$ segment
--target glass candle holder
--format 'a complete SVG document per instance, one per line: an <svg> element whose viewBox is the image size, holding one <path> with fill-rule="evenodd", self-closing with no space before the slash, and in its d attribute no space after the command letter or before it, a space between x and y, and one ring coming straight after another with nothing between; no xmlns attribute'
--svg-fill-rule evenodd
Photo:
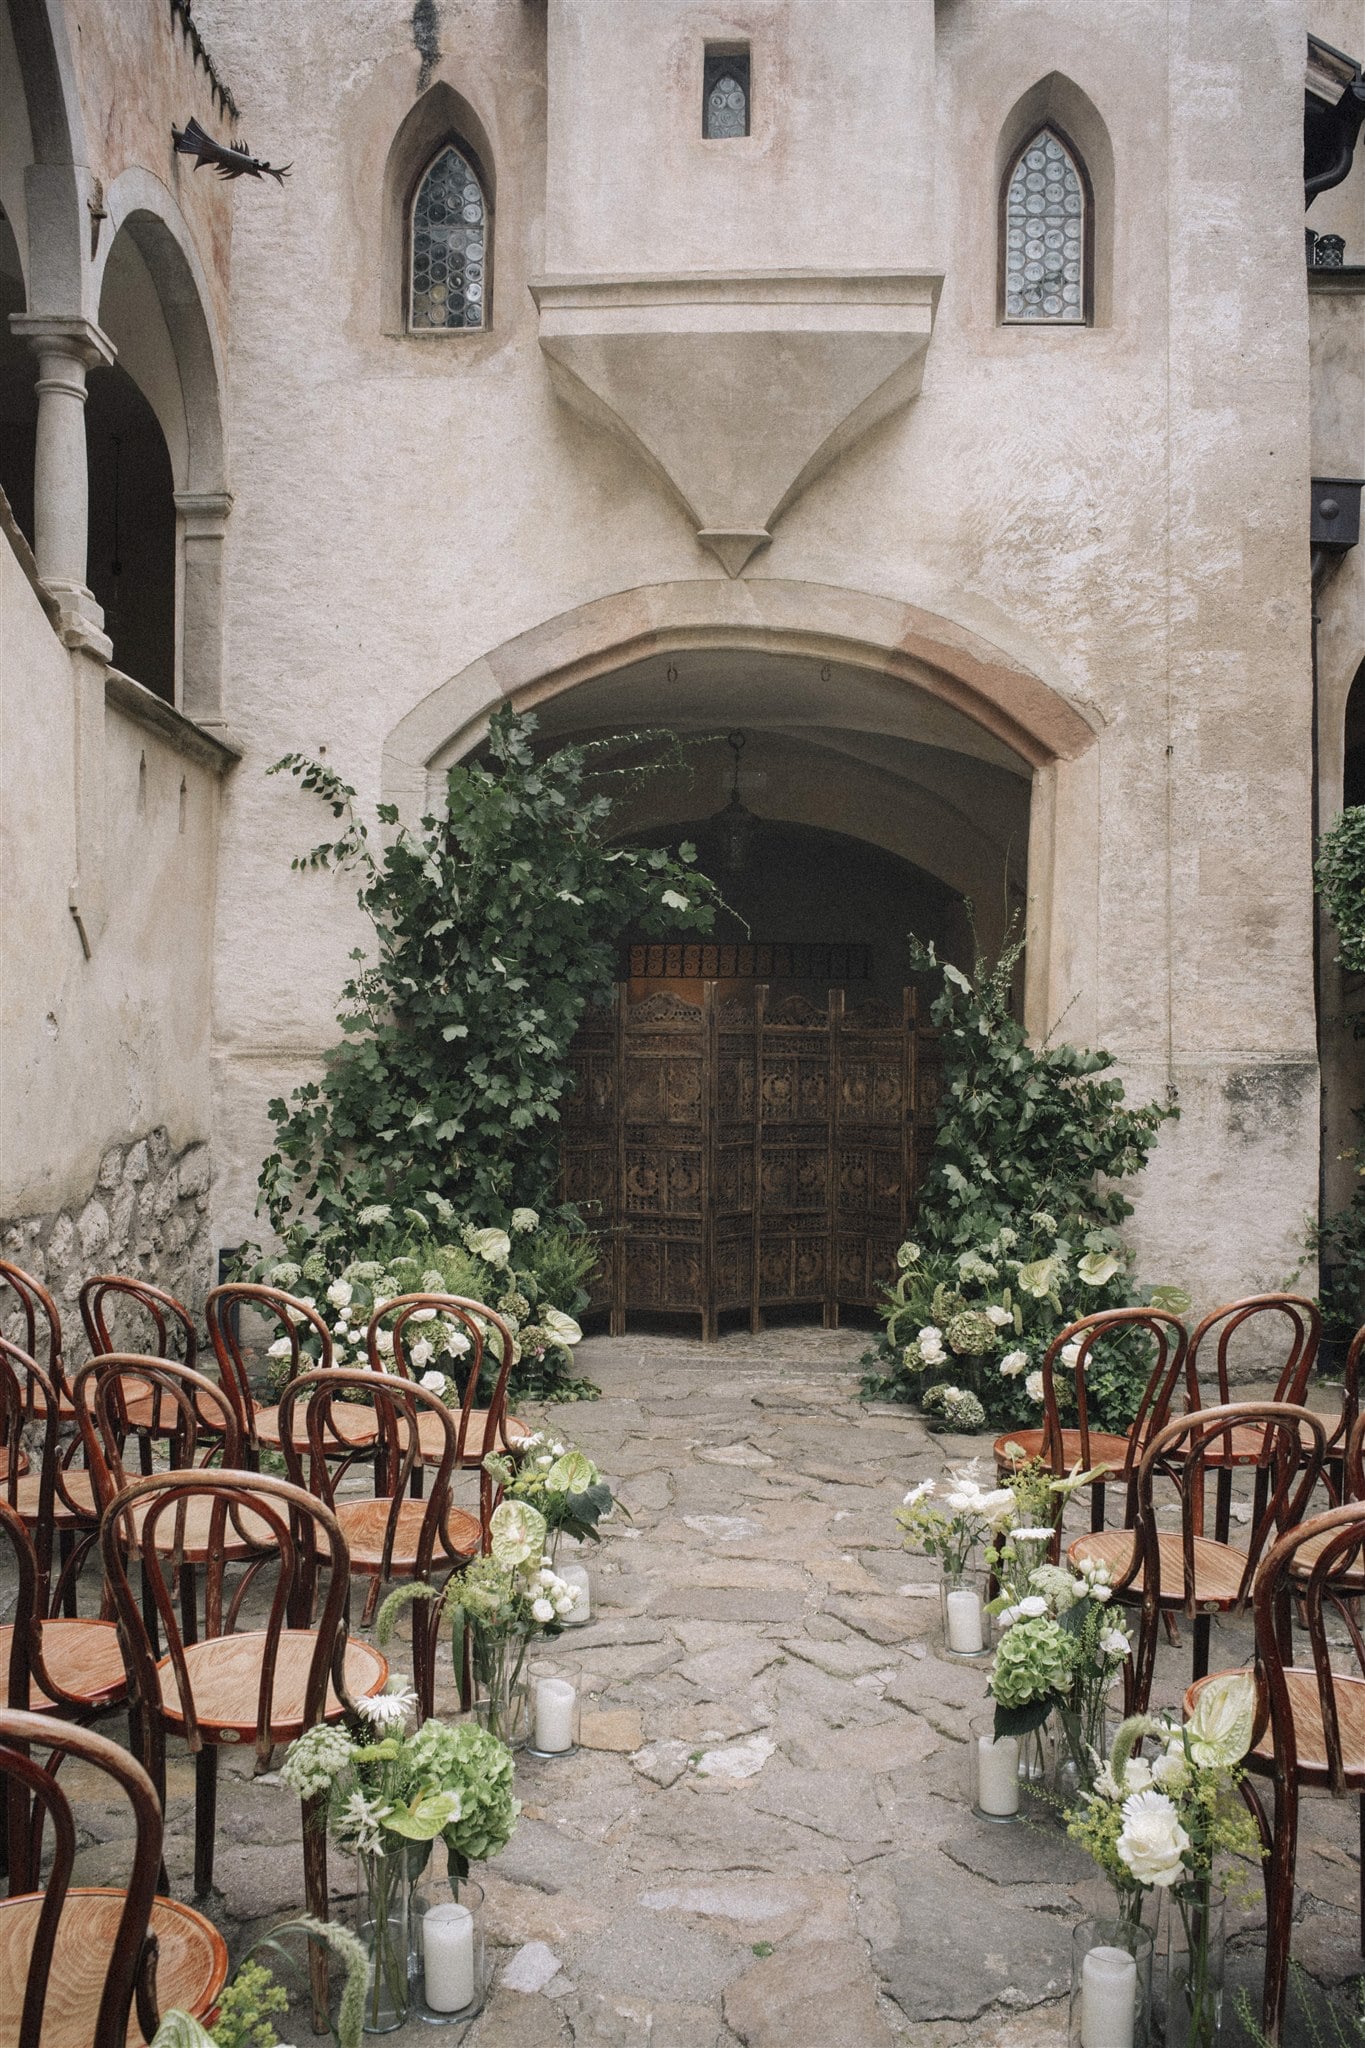
<svg viewBox="0 0 1365 2048"><path fill-rule="evenodd" d="M1131 1921L1107 1918L1083 1920L1073 1931L1068 2048L1149 2048L1153 1947L1152 1932Z"/></svg>
<svg viewBox="0 0 1365 2048"><path fill-rule="evenodd" d="M1160 1906L1162 1942L1165 1952L1164 2010L1165 2040L1169 2048L1213 2048L1222 2037L1225 1958L1225 1895L1211 1884L1172 1887L1162 1892Z"/></svg>
<svg viewBox="0 0 1365 2048"><path fill-rule="evenodd" d="M969 1797L973 1812L980 1818L997 1823L1013 1822L1019 1818L1021 1791L1020 1782L1021 1742L1015 1737L996 1738L994 1734L994 1711L973 1718L969 1724Z"/></svg>
<svg viewBox="0 0 1365 2048"><path fill-rule="evenodd" d="M471 2018L481 2011L486 1997L488 1977L482 1888L468 1879L460 1884L457 1899L446 1884L425 1884L413 1892L410 1910L411 1935L409 2017L442 2027Z"/></svg>
<svg viewBox="0 0 1365 2048"><path fill-rule="evenodd" d="M590 1574L586 1565L576 1561L569 1561L557 1568L562 1579L578 1593L579 1597L571 1612L562 1618L564 1627L581 1626L592 1619L592 1599Z"/></svg>
<svg viewBox="0 0 1365 2048"><path fill-rule="evenodd" d="M951 1656L973 1657L985 1654L991 1649L992 1619L986 1612L985 1574L974 1570L951 1572L944 1570L941 1582L941 1597L944 1651Z"/></svg>
<svg viewBox="0 0 1365 2048"><path fill-rule="evenodd" d="M526 1746L528 1755L548 1759L570 1755L577 1749L579 1738L579 1699L576 1689L568 1680L552 1676L539 1676L532 1681L530 1735Z"/></svg>

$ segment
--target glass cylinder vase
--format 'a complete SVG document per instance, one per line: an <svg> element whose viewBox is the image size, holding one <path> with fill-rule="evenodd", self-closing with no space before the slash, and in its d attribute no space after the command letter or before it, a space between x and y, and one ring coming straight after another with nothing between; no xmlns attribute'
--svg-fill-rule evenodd
<svg viewBox="0 0 1365 2048"><path fill-rule="evenodd" d="M518 1633L487 1633L474 1628L472 1648L473 1700L471 1712L478 1723L513 1749L523 1747L529 1738L531 1722L530 1684L525 1662L531 1637Z"/></svg>
<svg viewBox="0 0 1365 2048"><path fill-rule="evenodd" d="M1021 1741L1013 1736L995 1737L993 1711L972 1718L969 1724L969 1772L968 1791L972 1809L978 1818L997 1823L1018 1820L1021 1801Z"/></svg>
<svg viewBox="0 0 1365 2048"><path fill-rule="evenodd" d="M395 2031L407 2021L409 1997L409 1913L410 1879L403 1854L357 1851L356 1932L367 1954L368 1968L364 1998L363 2027L367 2034L383 2034Z"/></svg>
<svg viewBox="0 0 1365 2048"><path fill-rule="evenodd" d="M954 1571L944 1568L941 1581L941 1602L944 1650L949 1656L972 1657L984 1655L991 1647L991 1618L986 1612L985 1573L970 1569Z"/></svg>
<svg viewBox="0 0 1365 2048"><path fill-rule="evenodd" d="M1149 2048L1153 1949L1153 1934L1129 1918L1083 1920L1073 1932L1068 2048Z"/></svg>
<svg viewBox="0 0 1365 2048"><path fill-rule="evenodd" d="M458 1895L448 1885L429 1882L413 1891L411 1909L411 1958L410 2015L429 2024L447 2026L473 2017L482 2010L487 1991L487 1960L482 1887L467 1879L459 1884Z"/></svg>
<svg viewBox="0 0 1365 2048"><path fill-rule="evenodd" d="M545 1760L571 1755L578 1747L580 1727L580 1710L577 1690L568 1680L555 1676L539 1674L532 1678L530 1687L531 1709L531 1728L527 1754Z"/></svg>
<svg viewBox="0 0 1365 2048"><path fill-rule="evenodd" d="M1164 1986L1164 2038L1168 2048L1213 2048L1221 2040L1224 1984L1226 1903L1224 1894L1208 1882L1172 1888L1161 1894L1161 1943L1165 1957Z"/></svg>
<svg viewBox="0 0 1365 2048"><path fill-rule="evenodd" d="M1120 1722L1110 1713L1108 1695L1103 1694L1076 1707L1064 1705L1055 1708L1050 1723L1053 1737L1051 1790L1063 1808L1077 1804L1082 1794L1092 1791L1097 1772L1109 1756Z"/></svg>

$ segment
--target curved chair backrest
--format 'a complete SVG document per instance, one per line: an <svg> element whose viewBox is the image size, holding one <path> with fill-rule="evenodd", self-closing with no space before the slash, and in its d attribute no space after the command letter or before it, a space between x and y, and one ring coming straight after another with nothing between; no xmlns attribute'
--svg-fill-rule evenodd
<svg viewBox="0 0 1365 2048"><path fill-rule="evenodd" d="M1179 1318L1167 1312L1142 1306L1098 1312L1072 1323L1050 1343L1042 1363L1044 1399L1044 1456L1058 1477L1067 1471L1060 1432L1070 1424L1061 1414L1057 1388L1058 1374L1065 1373L1074 1393L1082 1469L1089 1470L1098 1460L1092 1456L1089 1377L1101 1367L1104 1354L1096 1358L1096 1348L1109 1340L1135 1344L1144 1334L1156 1347L1139 1408L1129 1430L1129 1443L1122 1465L1110 1475L1131 1482L1144 1445L1167 1420L1187 1358L1185 1329ZM1074 1344L1078 1349L1074 1370L1063 1363L1062 1353Z"/></svg>
<svg viewBox="0 0 1365 2048"><path fill-rule="evenodd" d="M345 1709L355 1711L345 1685L344 1662L348 1631L350 1560L345 1538L330 1508L291 1482L250 1472L195 1469L156 1475L134 1481L115 1496L102 1516L100 1547L120 1626L134 1704L160 1706L164 1683L129 1576L128 1563L136 1555L165 1632L170 1679L174 1680L188 1747L197 1751L202 1744L169 1572L174 1580L174 1527L182 1504L205 1499L210 1505L208 1548L221 1555L229 1526L256 1528L262 1574L275 1573L259 1658L254 1738L261 1757L273 1747L272 1710L280 1637L286 1628L311 1631L313 1638L303 1704L303 1728L323 1719L329 1679ZM210 1637L234 1633L230 1624L209 1604L206 1631ZM316 1612L318 1589L326 1586L320 1614Z"/></svg>
<svg viewBox="0 0 1365 2048"><path fill-rule="evenodd" d="M159 1432L167 1438L170 1469L188 1469L220 1452L225 1469L241 1469L241 1439L234 1406L226 1390L197 1371L172 1359L138 1354L113 1354L93 1358L79 1370L72 1385L72 1395L100 1512L139 1474L127 1471L122 1453L130 1432L129 1399L149 1393Z"/></svg>
<svg viewBox="0 0 1365 2048"><path fill-rule="evenodd" d="M1298 1766L1298 1740L1286 1672L1311 1669L1322 1723L1325 1762L1331 1789L1338 1794L1365 1789L1359 1781L1347 1786L1340 1711L1342 1692L1334 1680L1333 1647L1327 1636L1327 1610L1332 1609L1334 1626L1348 1637L1357 1659L1357 1677L1365 1679L1365 1645L1352 1609L1351 1577L1358 1583L1365 1546L1365 1501L1357 1499L1286 1530L1262 1563L1255 1587L1256 1662L1261 1723L1268 1716L1272 1730L1278 1771L1292 1774ZM1293 1663L1293 1623L1296 1610L1309 1657ZM1295 1570L1296 1555L1308 1543L1317 1547L1312 1562ZM1359 1720L1351 1747L1359 1757ZM1355 1700L1365 1699L1365 1688L1352 1687Z"/></svg>
<svg viewBox="0 0 1365 2048"><path fill-rule="evenodd" d="M229 1389L236 1407L244 1445L256 1448L255 1407L241 1325L243 1309L262 1318L277 1335L269 1341L290 1346L283 1380L291 1380L317 1366L330 1367L333 1359L332 1337L324 1317L314 1305L275 1288L255 1283L229 1282L212 1289L204 1302L206 1323L224 1386ZM315 1358L303 1348L306 1340L316 1341L319 1355Z"/></svg>
<svg viewBox="0 0 1365 2048"><path fill-rule="evenodd" d="M10 1620L12 1630L7 1675L6 1705L27 1712L30 1698L30 1679L41 1660L40 1632L34 1628L42 1613L38 1603L40 1576L37 1556L32 1539L22 1519L8 1503L0 1502L0 1533L8 1542L15 1568L17 1589Z"/></svg>
<svg viewBox="0 0 1365 2048"><path fill-rule="evenodd" d="M74 1441L64 1454L60 1444L60 1417L55 1383L30 1355L6 1339L0 1337L0 1419L5 1457L0 1489L9 1508L18 1508L27 1431L29 1459L36 1460L38 1481L34 1542L39 1574L42 1613L47 1611L53 1548L54 1508L59 1505L77 1522L89 1528L91 1520L88 1503L74 1493L67 1477L78 1444Z"/></svg>
<svg viewBox="0 0 1365 2048"><path fill-rule="evenodd" d="M1360 1499L1365 1497L1365 1487L1359 1487L1353 1478L1349 1448L1360 1409L1359 1379L1362 1365L1365 1361L1365 1324L1361 1325L1350 1344L1343 1374L1342 1414L1330 1440L1334 1454L1345 1458L1344 1479L1348 1498Z"/></svg>
<svg viewBox="0 0 1365 2048"><path fill-rule="evenodd" d="M198 1338L192 1315L176 1297L146 1281L123 1275L101 1275L86 1281L79 1291L79 1305L91 1357L119 1354L174 1358L194 1370L197 1364ZM117 1331L110 1331L111 1315L119 1325ZM152 1341L137 1341L150 1335Z"/></svg>
<svg viewBox="0 0 1365 2048"><path fill-rule="evenodd" d="M450 1411L438 1394L396 1374L336 1366L303 1374L282 1392L279 1411L281 1440L290 1482L316 1496L335 1512L340 1475L331 1462L348 1447L332 1424L332 1405L349 1389L364 1395L373 1406L379 1430L379 1455L375 1467L377 1495L390 1498L383 1544L381 1578L390 1577L394 1547L410 1481L423 1464L419 1419L425 1413L439 1417L444 1446L424 1508L418 1539L415 1576L426 1577L439 1550L452 1567L458 1559L446 1540L445 1530L457 1453L457 1427ZM307 1470L294 1436L293 1413L300 1402L306 1403Z"/></svg>
<svg viewBox="0 0 1365 2048"><path fill-rule="evenodd" d="M1192 1383L1198 1390L1201 1365L1207 1367L1210 1349L1217 1392L1209 1405L1227 1405L1235 1400L1229 1360L1234 1338L1241 1332L1255 1340L1274 1341L1281 1358L1273 1401L1301 1405L1318 1349L1321 1331L1321 1314L1315 1302L1289 1293L1273 1292L1239 1299L1212 1312L1200 1321L1189 1341L1189 1367ZM1257 1377L1268 1377L1259 1356L1247 1361L1257 1367ZM1197 1397L1194 1406L1204 1405Z"/></svg>
<svg viewBox="0 0 1365 2048"><path fill-rule="evenodd" d="M135 1820L131 1870L113 1939L90 1944L87 1967L104 1975L92 2048L124 2048L134 1996L145 1981L148 1930L160 1866L163 1826L157 1795L146 1770L119 1745L90 1730L23 1711L0 1712L0 1773L8 1793L11 1898L42 1892L29 1958L23 2006L18 2025L18 2048L40 2048L53 1947L70 1885L77 1840L72 1809L55 1768L55 1760L69 1756L106 1774L126 1793ZM40 1880L39 1855L42 1828L28 1826L29 1809L35 1801L52 1833L54 1854L45 1878ZM139 2018L148 2039L157 2026L150 1995L139 1998ZM35 1761L28 1752L33 1744L48 1752L51 1769Z"/></svg>
<svg viewBox="0 0 1365 2048"><path fill-rule="evenodd" d="M371 1315L366 1340L372 1370L392 1372L420 1382L426 1372L440 1371L464 1385L457 1426L459 1459L476 1454L479 1460L503 1445L507 1385L515 1350L515 1340L507 1323L496 1311L472 1299L437 1293L415 1293L391 1299ZM487 1405L480 1443L469 1443L470 1419L476 1404L488 1350L494 1350L499 1365Z"/></svg>
<svg viewBox="0 0 1365 2048"><path fill-rule="evenodd" d="M42 1283L13 1264L0 1260L0 1322L8 1322L6 1311L12 1306L6 1301L4 1289L8 1289L16 1299L22 1320L22 1336L13 1339L34 1362L41 1358L44 1373L60 1395L66 1392L61 1321L55 1302Z"/></svg>

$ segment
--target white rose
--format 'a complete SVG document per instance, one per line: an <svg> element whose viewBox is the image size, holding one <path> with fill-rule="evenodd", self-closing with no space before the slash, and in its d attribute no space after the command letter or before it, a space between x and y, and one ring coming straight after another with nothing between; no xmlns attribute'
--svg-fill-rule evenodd
<svg viewBox="0 0 1365 2048"><path fill-rule="evenodd" d="M1137 1792L1125 1800L1122 1810L1123 1826L1116 1845L1118 1855L1140 1884L1165 1888L1177 1883L1184 1875L1184 1857L1190 1846L1189 1838L1180 1824L1176 1807L1166 1794L1151 1789Z"/></svg>
<svg viewBox="0 0 1365 2048"><path fill-rule="evenodd" d="M1091 1600L1099 1604L1104 1604L1112 1598L1112 1587L1103 1581L1091 1581L1089 1585L1089 1596Z"/></svg>
<svg viewBox="0 0 1365 2048"><path fill-rule="evenodd" d="M409 1320L415 1324L424 1324L435 1320L438 1312L432 1307L423 1307L413 1311Z"/></svg>
<svg viewBox="0 0 1365 2048"><path fill-rule="evenodd" d="M392 1330L380 1330L375 1333L375 1348L382 1355L390 1354L393 1350L394 1340Z"/></svg>
<svg viewBox="0 0 1365 2048"><path fill-rule="evenodd" d="M1075 1371L1080 1357L1081 1349L1081 1342L1077 1341L1063 1347L1060 1356L1060 1362L1062 1366L1071 1371Z"/></svg>
<svg viewBox="0 0 1365 2048"><path fill-rule="evenodd" d="M1003 1328L1012 1324L1013 1318L1011 1312L998 1305L990 1305L984 1310L985 1315L995 1328Z"/></svg>
<svg viewBox="0 0 1365 2048"><path fill-rule="evenodd" d="M344 1309L350 1305L353 1292L352 1285L341 1278L332 1282L326 1290L326 1298L331 1305L338 1309Z"/></svg>
<svg viewBox="0 0 1365 2048"><path fill-rule="evenodd" d="M290 1358L293 1353L293 1343L289 1337L285 1336L274 1341L268 1348L268 1356L279 1359Z"/></svg>
<svg viewBox="0 0 1365 2048"><path fill-rule="evenodd" d="M1015 1349L1008 1353L1000 1362L999 1371L1004 1376L1014 1377L1024 1371L1028 1363L1028 1353L1021 1349Z"/></svg>
<svg viewBox="0 0 1365 2048"><path fill-rule="evenodd" d="M433 1370L423 1374L419 1384L425 1389L439 1395L444 1393L445 1387L445 1375L439 1371Z"/></svg>
<svg viewBox="0 0 1365 2048"><path fill-rule="evenodd" d="M1025 1392L1031 1400L1041 1403L1044 1398L1043 1376L1040 1370L1036 1370L1027 1376L1025 1383Z"/></svg>
<svg viewBox="0 0 1365 2048"><path fill-rule="evenodd" d="M457 1358L464 1356L470 1349L470 1340L464 1332L450 1325L446 1332L443 1348L447 1355Z"/></svg>
<svg viewBox="0 0 1365 2048"><path fill-rule="evenodd" d="M333 1327L333 1334L337 1339L344 1340L349 1336L349 1332L346 1323L339 1320Z"/></svg>
<svg viewBox="0 0 1365 2048"><path fill-rule="evenodd" d="M1018 1602L1018 1613L1028 1619L1040 1618L1046 1614L1048 1609L1047 1599L1039 1595L1029 1595Z"/></svg>
<svg viewBox="0 0 1365 2048"><path fill-rule="evenodd" d="M1100 1640L1100 1647L1106 1657L1126 1658L1130 1650L1129 1640L1125 1633L1118 1629L1107 1631Z"/></svg>
<svg viewBox="0 0 1365 2048"><path fill-rule="evenodd" d="M1152 1765L1152 1777L1156 1786L1167 1792L1179 1792L1189 1782L1190 1772L1189 1764L1182 1747L1179 1751L1171 1750L1156 1759Z"/></svg>
<svg viewBox="0 0 1365 2048"><path fill-rule="evenodd" d="M535 1620L543 1625L553 1622L555 1618L555 1609L549 1598L539 1597L533 1602L532 1613Z"/></svg>
<svg viewBox="0 0 1365 2048"><path fill-rule="evenodd" d="M434 1349L431 1343L423 1337L410 1346L408 1355L410 1365L420 1372L428 1366L434 1354Z"/></svg>

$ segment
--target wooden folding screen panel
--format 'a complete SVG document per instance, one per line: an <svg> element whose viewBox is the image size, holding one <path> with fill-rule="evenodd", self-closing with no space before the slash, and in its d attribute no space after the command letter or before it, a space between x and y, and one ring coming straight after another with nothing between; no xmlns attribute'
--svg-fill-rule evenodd
<svg viewBox="0 0 1365 2048"><path fill-rule="evenodd" d="M623 985L612 1011L587 1017L572 1050L575 1088L565 1107L564 1193L602 1234L603 1258L593 1305L610 1309L613 1331L622 1331L629 1312L696 1313L709 1340L726 1311L746 1311L756 1329L766 1308L817 1305L832 1327L842 1306L875 1304L908 1228L915 1193L933 1144L939 1068L936 1034L919 1022L915 990L905 990L900 1013L878 1002L847 1010L842 991L832 991L823 1010L798 996L769 1005L768 990L707 982L700 1006L665 991L631 1003Z"/></svg>

